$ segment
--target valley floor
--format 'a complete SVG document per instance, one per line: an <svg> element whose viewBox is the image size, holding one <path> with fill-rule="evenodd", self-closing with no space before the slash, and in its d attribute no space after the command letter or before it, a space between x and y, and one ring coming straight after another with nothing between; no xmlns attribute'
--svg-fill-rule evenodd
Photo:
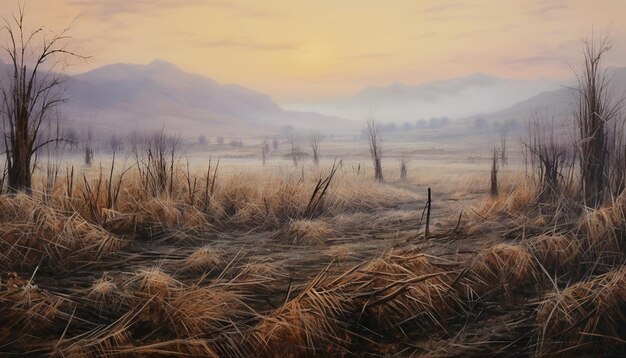
<svg viewBox="0 0 626 358"><path fill-rule="evenodd" d="M528 214L529 189L524 187L520 168L512 167L501 171L500 197L488 198L488 164L416 163L406 180L391 176L383 183L374 183L364 161L363 168L354 161L330 162L293 168L284 163L268 168L230 170L228 161L195 174L181 167L159 191L136 169L103 180L94 169L88 178L60 178L51 189L34 195L0 196L0 353L69 356L183 355L224 357L347 356L443 356L620 355L626 353L626 276L622 233L607 223L618 221L626 206L621 201L605 210L603 219L593 221L594 231L571 222L555 227L548 216ZM424 237L427 187L434 188L429 237Z"/></svg>

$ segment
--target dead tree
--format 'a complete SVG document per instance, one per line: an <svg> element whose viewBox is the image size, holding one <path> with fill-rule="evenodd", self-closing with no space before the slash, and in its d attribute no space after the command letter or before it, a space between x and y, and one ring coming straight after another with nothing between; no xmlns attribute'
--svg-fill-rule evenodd
<svg viewBox="0 0 626 358"><path fill-rule="evenodd" d="M376 124L374 119L370 118L367 122L368 129L369 145L369 151L373 162L375 177L375 181L381 182L385 179L383 178L382 165L382 139L380 135L378 126Z"/></svg>
<svg viewBox="0 0 626 358"><path fill-rule="evenodd" d="M62 140L62 138L45 138L44 134L58 105L66 101L64 97L64 78L58 71L63 58L69 57L82 59L86 58L69 50L68 46L70 26L58 33L50 34L41 27L33 31L27 29L24 21L25 9L19 5L19 11L9 19L4 18L0 32L7 36L7 44L0 47L9 56L11 68L10 77L0 86L1 114L4 132L8 182L8 187L11 192L23 191L30 192L32 184L33 158L37 151L48 144Z"/></svg>
<svg viewBox="0 0 626 358"><path fill-rule="evenodd" d="M508 158L506 153L507 147L507 142L508 128L506 124L502 127L500 134L501 138L500 153L500 163L503 167L504 166L508 165Z"/></svg>
<svg viewBox="0 0 626 358"><path fill-rule="evenodd" d="M270 146L268 142L264 140L261 146L261 153L263 166L267 165L266 164L267 158L269 154L270 148Z"/></svg>
<svg viewBox="0 0 626 358"><path fill-rule="evenodd" d="M400 161L400 178L401 180L405 180L407 176L407 161L405 156L403 154Z"/></svg>
<svg viewBox="0 0 626 358"><path fill-rule="evenodd" d="M294 166L298 166L298 163L300 151L297 145L292 141L291 144L291 156Z"/></svg>
<svg viewBox="0 0 626 358"><path fill-rule="evenodd" d="M612 48L607 36L597 44L593 38L583 42L583 50L584 64L581 72L577 74L578 85L577 92L577 106L574 112L574 117L579 130L579 142L578 149L580 157L580 174L583 197L585 204L591 207L596 207L601 204L607 183L607 134L608 124L618 116L622 101L615 101L609 89L610 82L605 72L601 67L601 58Z"/></svg>
<svg viewBox="0 0 626 358"><path fill-rule="evenodd" d="M533 114L527 123L527 137L522 140L525 159L527 163L527 175L538 184L540 192L540 200L547 201L562 194L565 189L567 189L573 179L572 168L573 170L575 156L564 142L563 133L555 133L554 125L555 127L554 118L545 118L537 114Z"/></svg>
<svg viewBox="0 0 626 358"><path fill-rule="evenodd" d="M87 167L91 167L93 159L94 154L92 146L93 133L90 127L87 131L87 137L85 141L85 145L84 160L85 164Z"/></svg>
<svg viewBox="0 0 626 358"><path fill-rule="evenodd" d="M493 149L492 162L490 184L490 194L492 197L496 197L499 195L497 175L498 173L499 167L498 165L499 153L498 149L494 147Z"/></svg>
<svg viewBox="0 0 626 358"><path fill-rule="evenodd" d="M320 142L319 135L315 133L311 135L310 144L312 150L313 160L315 164L315 165L319 165L319 144Z"/></svg>

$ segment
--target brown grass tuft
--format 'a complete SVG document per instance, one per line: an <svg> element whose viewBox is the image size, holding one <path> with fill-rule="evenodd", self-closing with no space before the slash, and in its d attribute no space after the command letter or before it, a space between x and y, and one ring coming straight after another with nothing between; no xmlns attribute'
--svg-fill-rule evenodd
<svg viewBox="0 0 626 358"><path fill-rule="evenodd" d="M287 242L294 245L308 245L323 244L327 238L332 237L334 231L326 222L318 220L298 220L290 222L274 234L274 238Z"/></svg>
<svg viewBox="0 0 626 358"><path fill-rule="evenodd" d="M13 272L8 274L0 274L0 324L0 346L4 351L8 347L22 349L26 351L41 345L46 340L58 333L59 328L67 324L72 309L69 301L45 291L41 289L30 280L23 279Z"/></svg>
<svg viewBox="0 0 626 358"><path fill-rule="evenodd" d="M470 289L480 296L489 295L497 295L504 293L509 299L513 299L512 293L523 289L534 284L536 282L533 258L529 250L524 247L519 245L503 244L497 244L480 252L476 259L470 266L467 277L470 279Z"/></svg>
<svg viewBox="0 0 626 358"><path fill-rule="evenodd" d="M195 251L182 261L183 268L187 270L198 271L209 271L221 268L224 263L222 258L223 252L209 245L205 245L195 250Z"/></svg>
<svg viewBox="0 0 626 358"><path fill-rule="evenodd" d="M573 285L560 292L549 293L537 309L536 320L540 328L539 347L540 354L545 355L567 354L567 352L594 356L599 355L616 355L623 354L626 350L626 332L623 327L626 320L626 268L622 268L603 275Z"/></svg>
<svg viewBox="0 0 626 358"><path fill-rule="evenodd" d="M124 242L96 225L89 223L77 214L69 216L44 205L35 199L21 194L11 199L0 197L0 207L4 210L0 216L0 269L6 270L31 271L38 265L42 271L71 270L82 265L90 264L107 254L117 251L123 246Z"/></svg>
<svg viewBox="0 0 626 358"><path fill-rule="evenodd" d="M548 273L552 275L556 273L560 275L567 274L573 274L579 264L582 257L581 247L579 241L576 237L565 235L553 234L555 235L542 235L530 238L526 243L527 247L540 264L545 268Z"/></svg>
<svg viewBox="0 0 626 358"><path fill-rule="evenodd" d="M344 299L336 294L322 289L310 288L298 296L279 308L268 317L262 319L255 331L253 338L255 345L255 350L261 357L298 357L331 356L340 354L347 343L342 335L344 330L340 328L343 324L339 318L344 314Z"/></svg>

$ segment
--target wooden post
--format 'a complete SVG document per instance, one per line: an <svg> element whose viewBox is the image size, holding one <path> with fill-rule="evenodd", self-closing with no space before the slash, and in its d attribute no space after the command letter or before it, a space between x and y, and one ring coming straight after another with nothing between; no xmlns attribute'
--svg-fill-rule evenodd
<svg viewBox="0 0 626 358"><path fill-rule="evenodd" d="M425 229L425 233L424 237L426 241L427 240L429 236L430 215L431 213L431 188L428 188L428 194L427 209L426 224Z"/></svg>

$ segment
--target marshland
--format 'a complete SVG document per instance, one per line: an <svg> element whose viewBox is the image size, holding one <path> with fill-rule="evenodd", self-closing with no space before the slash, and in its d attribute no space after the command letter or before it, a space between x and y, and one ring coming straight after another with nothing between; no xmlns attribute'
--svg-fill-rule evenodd
<svg viewBox="0 0 626 358"><path fill-rule="evenodd" d="M120 21L155 13L199 10L204 4L166 5L131 1L114 11L99 2L60 2L47 16L82 6L93 23L74 22L54 33L27 21L46 19L30 2L9 8L3 16L0 112L3 128L0 186L0 356L116 357L139 356L288 357L626 356L626 117L623 106L626 93L626 69L612 66L626 45L621 31L578 39L573 76L561 85L497 78L483 74L400 89L403 85L367 89L350 101L335 104L332 116L312 111L332 108L327 99L304 105L294 100L287 111L262 94L237 85L224 85L158 60L146 65L108 65L81 73L68 73L68 62L84 66L95 60L78 44L81 26L91 26L109 15ZM289 46L255 44L239 39L228 46L249 51L297 51ZM399 120L429 103L453 114ZM306 50L320 55L304 62L320 61L324 46ZM241 4L221 7L225 11L242 11ZM460 113L469 100L477 106ZM447 11L443 5L423 13ZM431 101L433 92L448 98Z"/></svg>

